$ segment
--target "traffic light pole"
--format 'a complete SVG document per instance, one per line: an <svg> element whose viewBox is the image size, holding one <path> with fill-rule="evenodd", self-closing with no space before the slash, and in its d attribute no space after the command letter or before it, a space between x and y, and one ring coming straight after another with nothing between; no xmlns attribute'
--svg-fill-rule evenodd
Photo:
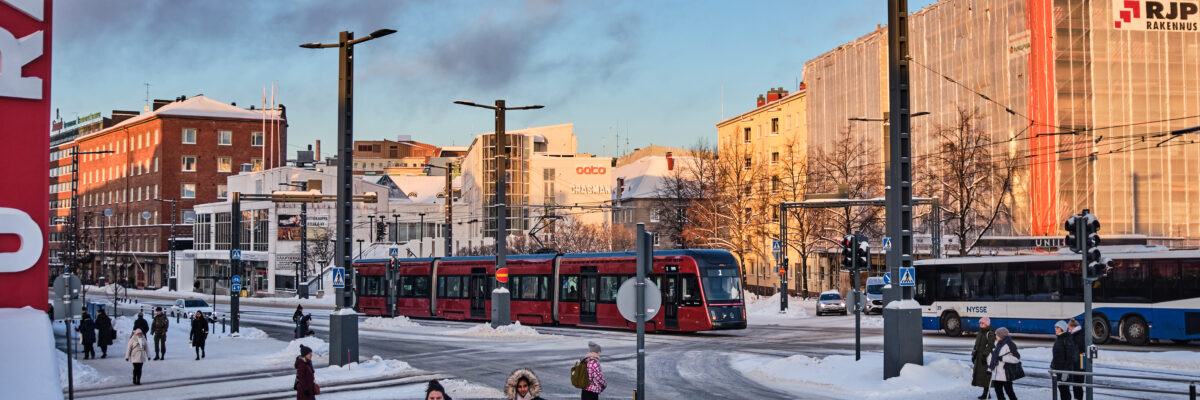
<svg viewBox="0 0 1200 400"><path fill-rule="evenodd" d="M779 268L781 283L780 312L786 312L788 305L788 265L786 241L787 221L787 208L785 204L781 203L779 207L779 212L780 220L779 225L780 229L779 242L779 253L775 255Z"/></svg>
<svg viewBox="0 0 1200 400"><path fill-rule="evenodd" d="M235 252L239 251L241 247L241 219L242 215L240 210L241 192L233 192L231 196L230 241L230 310L231 332L235 333L239 332L240 318L240 291L233 288L232 284L233 280L232 277L244 275L241 266L240 256L234 257ZM215 294L216 281L214 278L214 292Z"/></svg>
<svg viewBox="0 0 1200 400"><path fill-rule="evenodd" d="M1081 262L1080 266L1084 300L1084 319L1085 333L1084 338L1085 344L1082 362L1084 372L1092 373L1093 369L1090 353L1093 343L1094 322L1092 313L1093 283L1089 275L1089 266L1088 231L1087 216L1088 210L1084 209L1082 220L1075 224L1078 246L1081 250ZM1085 383L1089 386L1085 386L1086 400L1093 400L1093 388L1089 385L1093 384L1093 378L1090 374L1085 376Z"/></svg>

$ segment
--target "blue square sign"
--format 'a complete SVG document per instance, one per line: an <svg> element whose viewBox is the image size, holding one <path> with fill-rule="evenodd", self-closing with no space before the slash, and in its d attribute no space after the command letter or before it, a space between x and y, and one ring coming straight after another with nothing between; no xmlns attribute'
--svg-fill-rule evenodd
<svg viewBox="0 0 1200 400"><path fill-rule="evenodd" d="M901 267L900 270L900 286L915 286L915 267Z"/></svg>
<svg viewBox="0 0 1200 400"><path fill-rule="evenodd" d="M345 268L335 268L333 269L332 288L345 288Z"/></svg>

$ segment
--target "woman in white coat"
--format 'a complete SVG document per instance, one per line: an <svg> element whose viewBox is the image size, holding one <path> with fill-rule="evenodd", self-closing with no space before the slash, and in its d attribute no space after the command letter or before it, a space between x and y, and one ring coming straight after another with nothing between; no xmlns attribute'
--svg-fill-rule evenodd
<svg viewBox="0 0 1200 400"><path fill-rule="evenodd" d="M1012 341L1010 331L1006 328L1000 328L996 330L996 336L997 342L989 361L989 368L992 372L992 384L999 400L1006 400L1006 393L1008 399L1017 400L1013 387L1011 377L1008 377L1004 366L1007 364L1016 364L1020 362L1020 355L1014 342Z"/></svg>
<svg viewBox="0 0 1200 400"><path fill-rule="evenodd" d="M146 360L146 342L142 330L135 329L128 342L125 355L125 359L133 364L133 385L141 385L142 366Z"/></svg>

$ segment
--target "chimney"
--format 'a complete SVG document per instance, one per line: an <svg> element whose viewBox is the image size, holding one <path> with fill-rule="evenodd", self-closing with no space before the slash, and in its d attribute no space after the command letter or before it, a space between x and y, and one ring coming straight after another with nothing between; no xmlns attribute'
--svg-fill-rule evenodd
<svg viewBox="0 0 1200 400"><path fill-rule="evenodd" d="M254 107L256 106L252 104L249 108L249 110L253 110L257 109Z"/></svg>
<svg viewBox="0 0 1200 400"><path fill-rule="evenodd" d="M757 102L757 107L761 107L765 105L766 103L766 101L764 96L760 94L758 97Z"/></svg>
<svg viewBox="0 0 1200 400"><path fill-rule="evenodd" d="M152 105L152 110L156 111L163 106L169 104L173 101L171 100L157 99L154 99Z"/></svg>
<svg viewBox="0 0 1200 400"><path fill-rule="evenodd" d="M137 111L113 110L112 112L111 123L114 125L131 118L135 117L139 114Z"/></svg>
<svg viewBox="0 0 1200 400"><path fill-rule="evenodd" d="M800 82L798 90L801 91L805 91L806 89L806 83L802 81L803 82Z"/></svg>
<svg viewBox="0 0 1200 400"><path fill-rule="evenodd" d="M237 106L236 102L231 102L231 104L230 102L231 106L235 106L235 107Z"/></svg>
<svg viewBox="0 0 1200 400"><path fill-rule="evenodd" d="M782 87L780 87L779 90L780 94L780 98L786 97L789 93L790 92Z"/></svg>
<svg viewBox="0 0 1200 400"><path fill-rule="evenodd" d="M617 200L620 200L622 196L624 189L625 178L617 178L617 191L616 196Z"/></svg>
<svg viewBox="0 0 1200 400"><path fill-rule="evenodd" d="M777 101L781 98L779 89L771 88L768 92L766 96L766 103L769 104Z"/></svg>
<svg viewBox="0 0 1200 400"><path fill-rule="evenodd" d="M320 160L322 159L321 152L321 142L319 139L315 141L315 148L314 159L316 160Z"/></svg>
<svg viewBox="0 0 1200 400"><path fill-rule="evenodd" d="M675 161L673 158L673 153L671 152L667 152L666 155L667 167L669 171L673 171L674 167Z"/></svg>

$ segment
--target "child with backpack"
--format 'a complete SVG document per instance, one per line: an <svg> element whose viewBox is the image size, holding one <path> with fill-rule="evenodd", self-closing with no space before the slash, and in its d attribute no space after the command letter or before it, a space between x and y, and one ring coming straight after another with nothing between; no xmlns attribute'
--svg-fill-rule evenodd
<svg viewBox="0 0 1200 400"><path fill-rule="evenodd" d="M581 395L581 400L599 399L599 394L606 388L607 384L604 378L599 359L600 357L601 347L597 344L593 342L588 342L589 353L574 366L571 371L571 381L574 386L582 390Z"/></svg>

